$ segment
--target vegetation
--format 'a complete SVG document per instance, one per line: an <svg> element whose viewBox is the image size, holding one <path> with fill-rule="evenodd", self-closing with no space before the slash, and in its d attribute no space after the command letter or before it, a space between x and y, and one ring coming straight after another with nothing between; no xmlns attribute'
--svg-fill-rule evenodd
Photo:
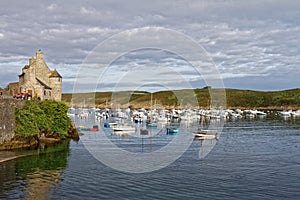
<svg viewBox="0 0 300 200"><path fill-rule="evenodd" d="M38 136L43 133L51 136L56 137L64 138L68 136L68 130L71 125L71 121L67 115L67 111L68 107L65 103L49 100L43 101L27 101L22 109L16 108L15 112L16 118L16 136Z"/></svg>
<svg viewBox="0 0 300 200"><path fill-rule="evenodd" d="M253 108L264 107L300 107L300 89L296 89L280 91L266 92L257 91L243 90L226 89L227 101L228 106L235 107L249 107Z"/></svg>
<svg viewBox="0 0 300 200"><path fill-rule="evenodd" d="M238 107L241 108L250 108L291 107L300 108L300 89L296 89L280 91L271 91L267 92L247 90L225 89L226 95L226 103L228 108ZM171 91L162 91L153 93L153 102L156 102L156 107L160 106L166 108L172 108L191 105L193 101L193 98L196 98L199 107L209 107L210 103L210 92L219 90L209 87L203 87L205 88L191 90L191 89ZM122 105L137 108L143 107L146 108L150 106L150 93L137 91L127 91L123 92L97 92L95 95L95 100L94 102L97 107L109 107L112 101L117 101ZM70 104L72 98L72 94L63 94L63 101ZM185 102L180 99L180 96L184 96ZM76 107L80 105L72 105ZM83 94L79 96L85 96ZM129 96L129 99L125 98Z"/></svg>

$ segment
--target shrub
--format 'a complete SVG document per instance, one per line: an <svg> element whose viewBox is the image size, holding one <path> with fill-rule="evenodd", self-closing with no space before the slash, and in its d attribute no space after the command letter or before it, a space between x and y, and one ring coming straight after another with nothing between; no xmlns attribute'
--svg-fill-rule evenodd
<svg viewBox="0 0 300 200"><path fill-rule="evenodd" d="M71 124L71 122L67 114L67 107L64 103L51 100L47 100L43 101L27 101L25 105L22 109L16 108L15 112L16 116L16 135L27 135L31 136L38 135L42 130L53 133L55 135L59 136L63 138L67 136L67 131Z"/></svg>

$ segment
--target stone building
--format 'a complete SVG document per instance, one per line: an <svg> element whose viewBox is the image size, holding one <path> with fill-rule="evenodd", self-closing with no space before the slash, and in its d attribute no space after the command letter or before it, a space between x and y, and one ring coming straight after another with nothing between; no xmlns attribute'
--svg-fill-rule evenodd
<svg viewBox="0 0 300 200"><path fill-rule="evenodd" d="M7 86L11 95L26 93L31 95L34 98L40 98L41 100L50 99L61 101L62 91L62 76L55 70L50 70L45 61L44 60L44 55L40 49L36 54L36 58L29 58L29 64L23 67L22 72L19 76L19 82L11 83Z"/></svg>

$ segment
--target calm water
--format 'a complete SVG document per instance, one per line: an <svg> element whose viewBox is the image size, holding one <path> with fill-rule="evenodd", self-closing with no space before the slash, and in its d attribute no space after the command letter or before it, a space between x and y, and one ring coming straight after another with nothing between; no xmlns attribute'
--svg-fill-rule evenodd
<svg viewBox="0 0 300 200"><path fill-rule="evenodd" d="M203 160L198 157L201 141L194 141L185 153L177 160L167 167L160 170L148 173L136 174L124 173L110 168L97 161L85 148L82 141L63 144L54 148L49 148L45 151L36 152L32 155L0 163L0 199L7 199L300 199L300 120L265 119L247 120L227 121L217 143L211 152ZM140 152L151 151L149 141L117 136L106 132L114 143L129 151ZM174 137L159 133L152 141L152 151L168 142ZM89 137L90 132L81 137ZM105 133L92 133L96 135Z"/></svg>

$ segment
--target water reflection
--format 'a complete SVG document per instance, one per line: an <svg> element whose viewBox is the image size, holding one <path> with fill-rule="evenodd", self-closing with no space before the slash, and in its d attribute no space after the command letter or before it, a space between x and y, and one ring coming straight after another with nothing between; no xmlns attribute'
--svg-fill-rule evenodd
<svg viewBox="0 0 300 200"><path fill-rule="evenodd" d="M28 151L18 152L0 152L2 158L6 155L6 159L13 157L18 157L20 158L8 160L0 163L0 199L4 198L23 199L48 199L48 195L50 188L55 186L55 184L61 180L61 175L64 169L67 165L67 159L69 152L69 141L65 142L53 147L49 147L43 150Z"/></svg>
<svg viewBox="0 0 300 200"><path fill-rule="evenodd" d="M198 154L199 159L204 159L208 154L213 149L217 142L217 139L209 139L207 140L199 140L200 145L199 156Z"/></svg>

